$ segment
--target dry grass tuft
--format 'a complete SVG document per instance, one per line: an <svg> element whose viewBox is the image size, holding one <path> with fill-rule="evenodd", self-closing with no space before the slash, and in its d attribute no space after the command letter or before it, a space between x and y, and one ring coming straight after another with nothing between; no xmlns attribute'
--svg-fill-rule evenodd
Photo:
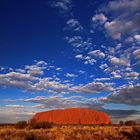
<svg viewBox="0 0 140 140"><path fill-rule="evenodd" d="M20 129L13 126L1 126L0 129L0 140L139 140L140 138L140 127L139 125L131 126L122 126L118 125L110 126L88 125L54 125L51 127L36 129L34 129L28 126L28 127Z"/></svg>

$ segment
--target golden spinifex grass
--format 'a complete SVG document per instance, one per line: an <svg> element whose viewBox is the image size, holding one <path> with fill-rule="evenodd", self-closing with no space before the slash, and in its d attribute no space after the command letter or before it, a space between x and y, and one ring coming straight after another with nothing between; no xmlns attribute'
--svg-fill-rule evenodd
<svg viewBox="0 0 140 140"><path fill-rule="evenodd" d="M0 140L139 140L140 138L140 125L130 126L118 126L120 125L113 126L109 126L89 125L55 125L50 128L44 129L42 128L38 129L34 129L27 127L23 129L16 128L13 126L1 126L0 129Z"/></svg>

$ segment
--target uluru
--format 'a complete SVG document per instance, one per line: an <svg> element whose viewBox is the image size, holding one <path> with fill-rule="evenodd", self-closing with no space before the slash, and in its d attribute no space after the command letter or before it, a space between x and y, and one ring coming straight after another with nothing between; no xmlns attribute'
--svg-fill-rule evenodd
<svg viewBox="0 0 140 140"><path fill-rule="evenodd" d="M40 122L44 121L48 122L52 122L56 124L107 124L111 123L111 121L108 115L104 112L102 112L90 109L80 108L67 108L69 109L56 110L52 110L44 112L36 113L33 117L32 119L36 121L36 122Z"/></svg>

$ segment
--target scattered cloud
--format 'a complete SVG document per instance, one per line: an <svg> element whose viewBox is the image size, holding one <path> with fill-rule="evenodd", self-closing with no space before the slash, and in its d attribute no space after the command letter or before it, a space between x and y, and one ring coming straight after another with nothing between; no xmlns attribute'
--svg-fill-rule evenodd
<svg viewBox="0 0 140 140"><path fill-rule="evenodd" d="M123 76L120 75L120 72L116 71L112 71L114 72L111 72L111 76L112 75L114 79L119 79Z"/></svg>
<svg viewBox="0 0 140 140"><path fill-rule="evenodd" d="M110 1L108 5L109 10L114 11L124 12L125 11L126 12L126 10L130 9L128 10L130 11L127 11L128 12L132 11L133 12L140 10L140 6L138 5L140 5L140 1L138 0L132 0L134 1L128 0L120 0L118 1Z"/></svg>
<svg viewBox="0 0 140 140"><path fill-rule="evenodd" d="M107 21L107 17L102 13L101 14L97 14L92 17L92 22L100 22L102 24L106 22Z"/></svg>
<svg viewBox="0 0 140 140"><path fill-rule="evenodd" d="M139 43L140 41L140 35L134 35L134 39L136 39Z"/></svg>
<svg viewBox="0 0 140 140"><path fill-rule="evenodd" d="M135 40L134 39L133 37L129 37L127 38L123 41L127 44L131 43Z"/></svg>
<svg viewBox="0 0 140 140"><path fill-rule="evenodd" d="M1 66L0 67L0 71L6 70L5 69L5 68Z"/></svg>
<svg viewBox="0 0 140 140"><path fill-rule="evenodd" d="M89 83L85 85L77 86L71 88L70 90L75 91L73 92L84 93L98 93L106 91L112 91L113 90L112 83L108 83L96 82L91 82L93 83Z"/></svg>
<svg viewBox="0 0 140 140"><path fill-rule="evenodd" d="M62 12L69 12L72 8L72 4L71 0L58 0L60 1L56 0L52 0L50 4L52 6L50 7L57 8Z"/></svg>
<svg viewBox="0 0 140 140"><path fill-rule="evenodd" d="M126 79L131 80L138 80L139 79L138 76L139 78L139 73L137 72L129 72L125 73L125 75Z"/></svg>
<svg viewBox="0 0 140 140"><path fill-rule="evenodd" d="M136 59L140 59L140 49L139 49L137 50L136 50L133 52L134 56Z"/></svg>
<svg viewBox="0 0 140 140"><path fill-rule="evenodd" d="M2 108L1 106L0 112L1 110L0 117L0 122L3 123L15 123L22 120L26 120L28 121L35 113L36 112L28 109L21 108L17 108L13 107L12 108L8 106L3 106Z"/></svg>
<svg viewBox="0 0 140 140"><path fill-rule="evenodd" d="M44 69L48 68L46 67L47 65L48 64L44 61L37 61L35 65L29 65L25 66L25 70L26 70L28 74L33 75L43 75L44 73ZM21 70L20 69L20 71L21 71Z"/></svg>
<svg viewBox="0 0 140 140"><path fill-rule="evenodd" d="M126 35L125 34L129 35L139 30L140 22L139 18L140 18L139 12L140 8L140 4L139 0L132 0L134 1L128 0L121 0L117 1L110 1L106 7L107 8L104 8L107 13L110 12L114 15L114 17L111 21L107 21L104 26L107 31L109 35L110 36L114 39L120 39L122 35ZM129 9L131 10L128 10Z"/></svg>
<svg viewBox="0 0 140 140"><path fill-rule="evenodd" d="M77 71L81 74L85 74L86 72L82 70Z"/></svg>
<svg viewBox="0 0 140 140"><path fill-rule="evenodd" d="M84 63L84 64L88 64L93 65L97 62L96 61L95 59L87 59Z"/></svg>
<svg viewBox="0 0 140 140"><path fill-rule="evenodd" d="M140 93L139 95L140 91L140 85L130 86L126 85L128 86L126 86L122 88L118 91L115 93L113 93L107 96L107 97L101 100L104 102L113 103L124 104L133 105L131 106L139 105L140 101Z"/></svg>
<svg viewBox="0 0 140 140"><path fill-rule="evenodd" d="M33 92L42 92L46 91L50 89L54 90L56 92L60 92L65 89L68 88L68 85L64 84L59 83L61 82L55 82L56 78L55 76L55 80L51 80L53 79L49 77L45 77L41 78L40 75L41 73L41 76L44 72L43 70L47 69L46 68L46 63L42 61L39 62L38 61L36 65L26 66L25 65L25 69L23 69L26 73L13 72L9 72L5 74L0 74L0 86L3 87L12 87L21 89L26 91ZM60 71L60 68L59 69Z"/></svg>
<svg viewBox="0 0 140 140"><path fill-rule="evenodd" d="M82 54L79 54L74 57L78 59L83 59L84 58Z"/></svg>
<svg viewBox="0 0 140 140"><path fill-rule="evenodd" d="M24 106L22 105L17 105L9 104L11 105L6 105L6 107L13 108L24 108Z"/></svg>
<svg viewBox="0 0 140 140"><path fill-rule="evenodd" d="M11 73L4 74L0 74L0 86L3 87L14 87L27 90L32 91L33 89L32 83L35 83L33 82L40 80L36 77L34 77L28 74L17 73L15 72L9 72Z"/></svg>
<svg viewBox="0 0 140 140"><path fill-rule="evenodd" d="M83 28L78 20L74 19L70 19L65 23L67 24L66 29L76 31L82 31L83 29Z"/></svg>
<svg viewBox="0 0 140 140"><path fill-rule="evenodd" d="M93 50L95 51L90 51L88 54L92 56L94 56L100 58L104 58L105 56L105 54L99 50Z"/></svg>
<svg viewBox="0 0 140 140"><path fill-rule="evenodd" d="M104 111L110 115L111 119L114 123L118 123L123 120L126 120L124 121L129 120L135 120L137 119L133 119L132 116L133 115L135 115L139 113L139 111L133 110L117 110L105 109Z"/></svg>
<svg viewBox="0 0 140 140"><path fill-rule="evenodd" d="M26 102L38 103L39 105L33 107L40 109L38 108L42 108L41 109L43 108L48 109L59 109L73 107L88 107L88 104L81 101L81 100L85 98L81 96L74 96L68 97L64 97L60 95L61 96L49 96L48 98L40 96L38 96L34 98L23 100Z"/></svg>
<svg viewBox="0 0 140 140"><path fill-rule="evenodd" d="M79 36L75 36L71 37L65 37L65 38L69 45L70 44L73 48L74 46L73 50L76 52L81 52L81 50L85 51L87 49L91 47L92 47L93 43L92 45L92 39L90 38L84 39L83 37Z"/></svg>
<svg viewBox="0 0 140 140"><path fill-rule="evenodd" d="M67 74L64 76L68 77L72 77L70 78L77 77L78 77L78 75L70 73L66 73Z"/></svg>
<svg viewBox="0 0 140 140"><path fill-rule="evenodd" d="M59 67L55 69L57 70L55 71L61 71L63 69Z"/></svg>
<svg viewBox="0 0 140 140"><path fill-rule="evenodd" d="M99 67L101 68L99 69L104 69L108 68L108 66L105 62L105 64L101 64Z"/></svg>
<svg viewBox="0 0 140 140"><path fill-rule="evenodd" d="M130 29L128 28L131 28L132 24L131 26L132 23L130 22L126 23L126 21L125 21L113 20L115 21L107 22L106 22L104 26L107 31L109 35L110 36L114 39L120 39L121 38L121 34L126 31Z"/></svg>
<svg viewBox="0 0 140 140"><path fill-rule="evenodd" d="M95 81L110 81L112 79L110 78L96 78Z"/></svg>
<svg viewBox="0 0 140 140"><path fill-rule="evenodd" d="M123 58L111 57L110 59L110 63L115 66L129 66L130 64L128 59L127 58Z"/></svg>

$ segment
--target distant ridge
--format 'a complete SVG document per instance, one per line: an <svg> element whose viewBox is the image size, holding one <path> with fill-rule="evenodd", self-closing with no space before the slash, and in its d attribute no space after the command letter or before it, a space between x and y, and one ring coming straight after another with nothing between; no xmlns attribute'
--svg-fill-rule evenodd
<svg viewBox="0 0 140 140"><path fill-rule="evenodd" d="M80 108L67 108L69 109L56 110L52 110L44 112L36 113L33 117L32 119L38 122L44 121L51 122L58 124L103 124L101 123L107 124L111 122L110 118L109 117L106 113L97 111L96 110Z"/></svg>

